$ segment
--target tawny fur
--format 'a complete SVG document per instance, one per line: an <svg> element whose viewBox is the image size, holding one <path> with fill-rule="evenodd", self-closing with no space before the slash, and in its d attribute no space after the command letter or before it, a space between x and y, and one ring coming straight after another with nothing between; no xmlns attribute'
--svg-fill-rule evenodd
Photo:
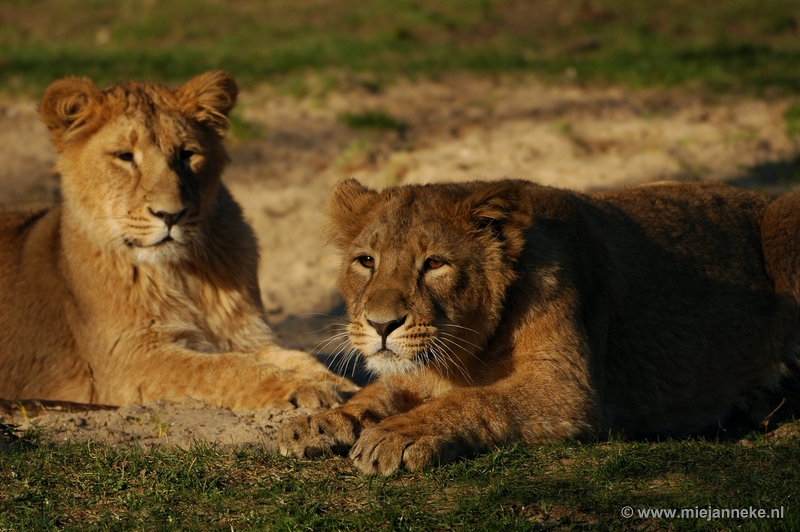
<svg viewBox="0 0 800 532"><path fill-rule="evenodd" d="M238 92L232 76L217 70L198 76L175 90L157 84L125 83L101 90L86 78L68 78L54 82L47 90L39 110L59 154L56 170L61 176L63 202L57 206L5 208L0 212L0 397L12 399L32 398L121 405L161 398L176 401L191 397L213 405L239 409L272 406L330 406L342 400L341 390L354 390L353 385L335 376L309 354L280 348L267 324L257 281L258 255L256 237L219 177L228 159L222 140Z"/></svg>
<svg viewBox="0 0 800 532"><path fill-rule="evenodd" d="M361 472L387 474L398 468L416 469L513 442L541 443L575 438L585 440L612 433L630 436L689 434L720 423L759 391L775 385L789 364L797 363L800 313L800 195L786 196L772 202L763 195L717 184L665 184L640 186L591 196L520 181L395 187L377 193L350 179L337 186L329 202L330 236L344 257L339 282L351 319L348 330L351 343L380 377L341 407L292 423L279 434L282 453L310 457L331 452L348 453Z"/></svg>

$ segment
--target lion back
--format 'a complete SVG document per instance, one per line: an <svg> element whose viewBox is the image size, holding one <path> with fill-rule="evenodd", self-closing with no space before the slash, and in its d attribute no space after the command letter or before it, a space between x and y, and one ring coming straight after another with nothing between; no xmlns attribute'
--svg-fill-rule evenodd
<svg viewBox="0 0 800 532"><path fill-rule="evenodd" d="M767 208L761 224L762 243L767 273L772 278L777 293L790 295L800 305L800 193L794 193L779 197L772 201Z"/></svg>

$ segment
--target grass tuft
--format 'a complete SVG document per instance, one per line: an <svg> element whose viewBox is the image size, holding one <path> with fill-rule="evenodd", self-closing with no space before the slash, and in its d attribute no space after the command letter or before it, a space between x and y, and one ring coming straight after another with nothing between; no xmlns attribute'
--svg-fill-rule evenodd
<svg viewBox="0 0 800 532"><path fill-rule="evenodd" d="M407 129L407 124L392 117L382 111L366 111L359 113L344 113L339 116L339 120L350 127L358 129L365 128L380 130L396 131L400 134Z"/></svg>

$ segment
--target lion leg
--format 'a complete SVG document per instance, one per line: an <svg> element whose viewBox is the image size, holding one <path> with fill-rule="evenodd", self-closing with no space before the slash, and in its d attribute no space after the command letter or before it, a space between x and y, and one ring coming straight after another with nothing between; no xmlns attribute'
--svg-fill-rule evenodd
<svg viewBox="0 0 800 532"><path fill-rule="evenodd" d="M288 371L296 372L321 381L334 383L341 391L350 394L357 392L360 388L348 379L331 371L321 362L311 355L302 351L282 348L278 345L271 348L260 350L256 356L260 359Z"/></svg>
<svg viewBox="0 0 800 532"><path fill-rule="evenodd" d="M334 383L307 377L259 360L254 356L244 353L202 354L174 347L164 347L130 358L131 364L93 364L96 381L106 385L96 389L98 402L121 405L157 399L180 401L190 397L211 405L237 410L276 407L287 409L298 407L329 407L343 403L344 397Z"/></svg>
<svg viewBox="0 0 800 532"><path fill-rule="evenodd" d="M386 475L398 469L419 470L429 466L452 461L459 457L483 452L498 446L516 442L537 443L590 438L597 429L590 420L592 413L591 401L576 388L570 396L570 404L555 404L547 390L530 383L539 376L531 378L514 378L491 386L469 388L453 391L405 413L386 418L380 423L363 431L350 452L350 457L361 473Z"/></svg>

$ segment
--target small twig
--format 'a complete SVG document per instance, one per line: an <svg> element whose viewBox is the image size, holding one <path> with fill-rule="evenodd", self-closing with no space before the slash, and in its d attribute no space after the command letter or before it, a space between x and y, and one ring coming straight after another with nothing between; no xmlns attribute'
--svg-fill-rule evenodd
<svg viewBox="0 0 800 532"><path fill-rule="evenodd" d="M784 397L781 401L779 405L764 418L760 424L761 425L766 429L768 428L770 420L773 416L786 402L786 398Z"/></svg>

